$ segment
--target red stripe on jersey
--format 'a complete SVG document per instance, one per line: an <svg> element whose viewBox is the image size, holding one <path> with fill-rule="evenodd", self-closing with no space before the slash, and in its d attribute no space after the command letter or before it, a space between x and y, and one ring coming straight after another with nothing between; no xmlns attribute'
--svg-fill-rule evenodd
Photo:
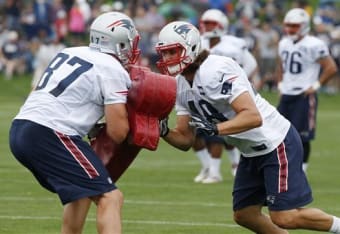
<svg viewBox="0 0 340 234"><path fill-rule="evenodd" d="M238 76L233 76L235 77L231 77L226 80L230 82L230 83L234 81Z"/></svg>
<svg viewBox="0 0 340 234"><path fill-rule="evenodd" d="M128 93L128 91L119 91L115 93L127 95Z"/></svg>
<svg viewBox="0 0 340 234"><path fill-rule="evenodd" d="M74 143L68 136L58 132L56 132L56 134L61 141L74 158L84 170L88 175L91 179L97 176L99 176L99 174L95 168L91 163Z"/></svg>
<svg viewBox="0 0 340 234"><path fill-rule="evenodd" d="M316 116L315 110L316 100L314 95L309 95L309 109L308 118L309 130L311 130L315 128L315 114Z"/></svg>
<svg viewBox="0 0 340 234"><path fill-rule="evenodd" d="M279 164L279 166L278 191L279 193L288 191L288 162L284 143L281 143L277 148L277 156Z"/></svg>

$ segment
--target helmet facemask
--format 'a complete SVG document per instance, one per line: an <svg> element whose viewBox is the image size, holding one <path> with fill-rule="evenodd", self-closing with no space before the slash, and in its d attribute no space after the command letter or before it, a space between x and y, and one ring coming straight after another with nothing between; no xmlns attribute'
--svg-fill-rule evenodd
<svg viewBox="0 0 340 234"><path fill-rule="evenodd" d="M138 44L141 36L137 35L133 39L129 39L129 43L117 43L116 46L116 52L115 54L122 63L122 64L126 65L128 64L132 64L136 63L139 57L140 53L140 49L138 48Z"/></svg>
<svg viewBox="0 0 340 234"><path fill-rule="evenodd" d="M161 31L159 35L159 41L155 48L161 59L157 63L158 67L162 73L174 76L180 73L195 60L199 53L201 48L200 43L200 35L198 30L194 26L189 23L181 21L175 21L165 26Z"/></svg>
<svg viewBox="0 0 340 234"><path fill-rule="evenodd" d="M164 46L160 45L156 46L156 50L159 55L161 59L156 63L158 67L163 74L174 75L176 75L181 72L189 65L191 61L190 57L186 56L186 50L181 44L177 43L176 44L166 45ZM166 58L170 56L172 58Z"/></svg>

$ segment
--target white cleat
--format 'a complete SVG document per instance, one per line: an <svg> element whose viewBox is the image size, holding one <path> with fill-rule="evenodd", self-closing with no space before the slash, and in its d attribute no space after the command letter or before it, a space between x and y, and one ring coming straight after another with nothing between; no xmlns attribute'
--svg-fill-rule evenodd
<svg viewBox="0 0 340 234"><path fill-rule="evenodd" d="M203 182L201 183L206 184L210 184L222 182L222 180L223 180L221 175L210 176L210 175L201 181Z"/></svg>
<svg viewBox="0 0 340 234"><path fill-rule="evenodd" d="M199 174L194 178L194 182L196 183L200 183L201 182L208 177L209 171L209 169L207 168L202 168Z"/></svg>

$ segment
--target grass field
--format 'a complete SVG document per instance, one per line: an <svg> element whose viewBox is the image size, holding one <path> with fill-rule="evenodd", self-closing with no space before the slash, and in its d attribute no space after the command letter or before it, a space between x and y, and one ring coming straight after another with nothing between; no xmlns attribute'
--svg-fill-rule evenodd
<svg viewBox="0 0 340 234"><path fill-rule="evenodd" d="M232 181L228 159L224 155L222 164L224 179L223 183L210 185L194 184L193 179L199 169L199 163L192 151L182 152L170 147L161 140L158 150L154 152L143 150L133 164L117 183L125 196L125 202L123 210L123 233L128 234L206 234L241 234L250 232L236 225L232 219L231 197ZM24 101L29 91L29 78L18 78L11 81L5 81L0 76L0 179L1 183L0 194L0 234L54 234L59 233L62 208L57 196L44 190L39 186L30 173L17 162L11 154L8 145L8 130L11 121ZM313 142L311 160L308 174L314 193L315 201L311 204L333 214L340 216L340 142L339 138L340 128L340 95L329 96L320 94L318 120L317 139ZM89 234L96 233L95 222L95 210L93 206L90 211L84 233ZM275 106L277 101L276 94L263 93ZM314 233L306 231L290 231L291 233Z"/></svg>

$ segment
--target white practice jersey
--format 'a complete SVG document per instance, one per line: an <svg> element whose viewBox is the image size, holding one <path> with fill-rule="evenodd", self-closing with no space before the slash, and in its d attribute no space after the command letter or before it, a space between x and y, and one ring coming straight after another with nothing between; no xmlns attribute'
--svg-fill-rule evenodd
<svg viewBox="0 0 340 234"><path fill-rule="evenodd" d="M31 93L15 118L18 119L24 119L32 121L68 135L76 135L85 136L93 126L104 114L104 104L126 103L128 90L131 85L131 81L129 75L116 58L110 55L98 52L88 47L75 47L62 50L51 62L45 71L37 86L36 90Z"/></svg>
<svg viewBox="0 0 340 234"><path fill-rule="evenodd" d="M210 54L219 55L229 57L235 60L245 71L248 77L253 73L257 66L256 60L252 54L248 50L246 41L240 38L230 35L225 35L221 37L221 41L218 44L211 48L209 48L209 40L202 37L202 48L210 51Z"/></svg>
<svg viewBox="0 0 340 234"><path fill-rule="evenodd" d="M313 36L307 35L299 41L295 43L291 40L285 37L279 42L279 48L278 46L279 55L281 59L283 72L281 93L289 95L297 95L302 93L313 85L314 82L318 80L319 76L320 69L320 65L317 61L321 58L329 56L329 51L327 45L321 40Z"/></svg>
<svg viewBox="0 0 340 234"><path fill-rule="evenodd" d="M230 104L241 94L248 91L255 103L261 115L263 123L261 127L255 128L241 133L225 136L227 142L237 147L245 157L250 157L262 155L272 151L282 142L286 135L290 126L290 122L280 115L276 108L270 104L258 94L254 90L242 68L231 58L214 55L209 55L196 73L192 87L184 77L180 75L176 77L177 81L177 90L176 109L177 115L187 115L198 114L211 122L217 123L226 121L235 117L236 113L233 110Z"/></svg>

